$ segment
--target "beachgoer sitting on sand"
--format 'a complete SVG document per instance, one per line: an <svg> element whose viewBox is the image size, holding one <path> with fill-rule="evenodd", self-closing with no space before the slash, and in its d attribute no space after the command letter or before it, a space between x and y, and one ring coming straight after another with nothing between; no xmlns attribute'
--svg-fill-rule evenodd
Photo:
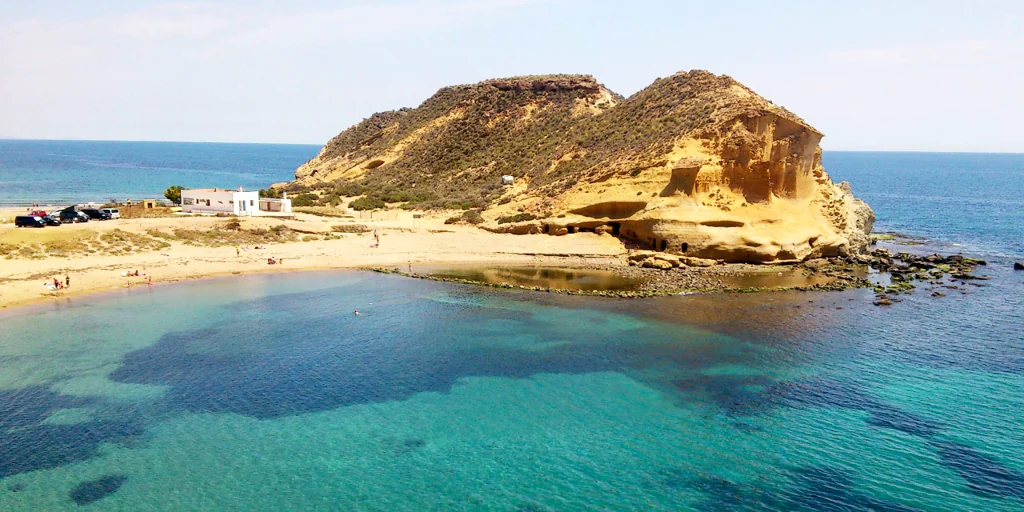
<svg viewBox="0 0 1024 512"><path fill-rule="evenodd" d="M354 316L361 316L361 313L357 310L354 311Z"/></svg>

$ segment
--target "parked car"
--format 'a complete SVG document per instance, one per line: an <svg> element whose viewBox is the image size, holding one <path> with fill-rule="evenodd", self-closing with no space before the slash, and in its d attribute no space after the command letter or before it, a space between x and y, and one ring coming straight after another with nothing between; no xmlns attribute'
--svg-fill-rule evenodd
<svg viewBox="0 0 1024 512"><path fill-rule="evenodd" d="M103 212L110 214L110 218L113 219L119 219L120 217L119 209L117 208L101 208L100 211Z"/></svg>
<svg viewBox="0 0 1024 512"><path fill-rule="evenodd" d="M60 219L56 217L48 215L39 217L49 226L59 226L63 224Z"/></svg>
<svg viewBox="0 0 1024 512"><path fill-rule="evenodd" d="M15 227L37 227L41 228L46 226L46 222L41 217L29 215L19 216L15 217Z"/></svg>
<svg viewBox="0 0 1024 512"><path fill-rule="evenodd" d="M41 210L36 210L31 212L27 215L31 216L46 217L49 215L45 212L46 211Z"/></svg>
<svg viewBox="0 0 1024 512"><path fill-rule="evenodd" d="M63 222L87 222L91 219L87 214L77 211L72 208L68 208L56 212L59 220Z"/></svg>
<svg viewBox="0 0 1024 512"><path fill-rule="evenodd" d="M86 209L81 209L80 212L89 215L90 219L97 220L111 220L111 214L102 211L98 209L88 208Z"/></svg>

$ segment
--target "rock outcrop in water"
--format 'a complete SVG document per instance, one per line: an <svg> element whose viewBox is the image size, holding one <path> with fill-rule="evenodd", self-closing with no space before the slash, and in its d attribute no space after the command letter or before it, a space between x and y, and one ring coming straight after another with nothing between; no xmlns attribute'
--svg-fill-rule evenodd
<svg viewBox="0 0 1024 512"><path fill-rule="evenodd" d="M820 132L789 111L766 100L731 78L693 70L661 79L627 99L612 93L591 77L563 75L492 80L473 85L444 88L418 108L377 114L331 139L318 156L295 171L299 190L311 187L318 201L333 202L354 189L387 202L404 201L430 206L476 207L482 210L485 228L499 232L563 235L587 230L617 236L640 246L692 257L738 262L796 261L861 252L867 245L875 214L852 194L848 184L833 184L821 164ZM516 178L512 185L501 185L503 174Z"/></svg>

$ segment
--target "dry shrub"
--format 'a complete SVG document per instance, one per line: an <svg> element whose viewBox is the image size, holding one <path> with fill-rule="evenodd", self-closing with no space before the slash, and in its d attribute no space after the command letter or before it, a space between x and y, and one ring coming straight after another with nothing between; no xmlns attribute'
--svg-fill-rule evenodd
<svg viewBox="0 0 1024 512"><path fill-rule="evenodd" d="M340 233L365 233L371 231L371 229L365 225L361 224L348 224L344 225L332 225L331 228L333 232Z"/></svg>

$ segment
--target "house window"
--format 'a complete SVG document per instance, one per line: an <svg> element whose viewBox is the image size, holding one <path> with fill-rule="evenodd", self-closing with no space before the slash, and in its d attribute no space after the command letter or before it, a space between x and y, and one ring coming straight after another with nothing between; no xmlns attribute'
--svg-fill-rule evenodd
<svg viewBox="0 0 1024 512"><path fill-rule="evenodd" d="M205 201L205 205L210 207L211 203L210 199L206 199Z"/></svg>
<svg viewBox="0 0 1024 512"><path fill-rule="evenodd" d="M254 200L250 200L250 206L253 206L254 204Z"/></svg>
<svg viewBox="0 0 1024 512"><path fill-rule="evenodd" d="M186 205L193 205L195 202L194 198L188 197L187 198L183 198L183 204Z"/></svg>
<svg viewBox="0 0 1024 512"><path fill-rule="evenodd" d="M229 200L229 204L232 204L233 206L234 202L233 200Z"/></svg>

